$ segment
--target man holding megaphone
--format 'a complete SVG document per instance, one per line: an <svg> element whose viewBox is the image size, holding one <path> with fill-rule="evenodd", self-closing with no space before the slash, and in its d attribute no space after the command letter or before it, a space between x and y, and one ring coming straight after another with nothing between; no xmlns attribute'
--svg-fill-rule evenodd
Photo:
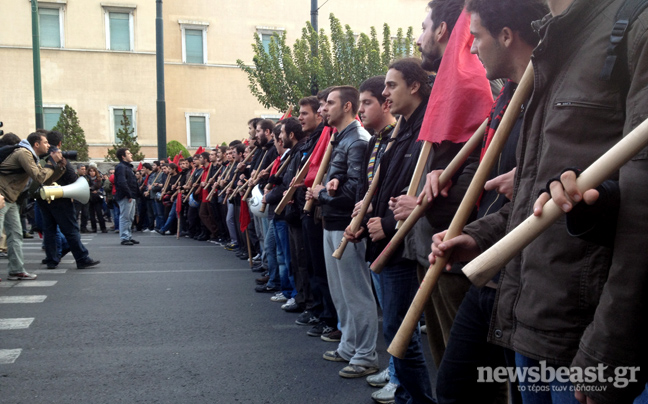
<svg viewBox="0 0 648 404"><path fill-rule="evenodd" d="M78 269L85 269L98 265L101 261L96 261L89 257L89 252L81 242L79 225L77 220L72 198L87 202L89 195L89 189L85 179L79 178L83 182L77 183L79 179L71 163L65 160L65 171L57 182L62 191L62 196L53 199L47 191L41 193L41 198L37 198L38 204L41 210L43 219L43 233L46 256L44 262L49 270L56 268L62 257L68 252L72 252ZM56 131L45 132L50 146L49 150L50 156L55 153L59 153L64 134ZM69 249L59 252L56 239L57 225L68 242ZM46 167L52 167L52 159L48 159Z"/></svg>

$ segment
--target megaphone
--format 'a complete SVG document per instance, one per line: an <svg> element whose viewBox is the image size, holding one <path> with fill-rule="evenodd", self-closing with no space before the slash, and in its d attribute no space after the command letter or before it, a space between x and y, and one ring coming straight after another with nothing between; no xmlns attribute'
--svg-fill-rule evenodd
<svg viewBox="0 0 648 404"><path fill-rule="evenodd" d="M64 186L54 185L41 187L40 191L40 195L43 200L48 201L63 198L70 198L78 201L83 204L89 203L90 193L89 185L86 179L80 176L75 183Z"/></svg>
<svg viewBox="0 0 648 404"><path fill-rule="evenodd" d="M262 201L263 197L263 193L261 192L260 185L256 185L253 189L251 193L252 196L248 199L248 205L251 212L254 216L261 218L267 218L269 213L265 212L261 212Z"/></svg>

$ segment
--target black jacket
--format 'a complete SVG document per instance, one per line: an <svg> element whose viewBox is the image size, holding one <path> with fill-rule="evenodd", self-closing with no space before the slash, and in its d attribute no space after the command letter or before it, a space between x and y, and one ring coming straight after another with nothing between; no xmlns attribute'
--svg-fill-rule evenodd
<svg viewBox="0 0 648 404"><path fill-rule="evenodd" d="M114 181L116 190L115 199L118 201L125 198L131 198L133 199L137 197L138 191L137 181L134 173L132 164L122 161L115 167Z"/></svg>
<svg viewBox="0 0 648 404"><path fill-rule="evenodd" d="M324 229L329 230L344 230L349 223L356 200L356 192L364 172L363 165L370 135L355 119L346 128L336 135L332 142L333 148L325 184L332 178L340 179L340 183L334 196L329 196L325 188L319 195L319 201L322 206L322 212L324 219Z"/></svg>

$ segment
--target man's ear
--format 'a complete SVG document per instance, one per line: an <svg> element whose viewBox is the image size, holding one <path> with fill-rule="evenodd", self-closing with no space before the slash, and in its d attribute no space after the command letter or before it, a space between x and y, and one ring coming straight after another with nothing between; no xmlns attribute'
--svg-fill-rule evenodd
<svg viewBox="0 0 648 404"><path fill-rule="evenodd" d="M450 34L448 30L448 27L445 21L442 21L439 25L439 26L435 28L435 38L436 42L441 43L447 43L449 39Z"/></svg>
<svg viewBox="0 0 648 404"><path fill-rule="evenodd" d="M512 30L508 27L504 27L499 34L497 39L503 46L507 47L507 48L511 46L514 40L514 34Z"/></svg>

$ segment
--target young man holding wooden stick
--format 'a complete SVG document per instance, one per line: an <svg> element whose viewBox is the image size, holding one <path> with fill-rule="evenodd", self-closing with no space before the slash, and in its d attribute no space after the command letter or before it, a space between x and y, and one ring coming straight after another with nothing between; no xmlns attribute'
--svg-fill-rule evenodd
<svg viewBox="0 0 648 404"><path fill-rule="evenodd" d="M631 403L644 387L648 363L645 294L647 285L646 192L646 153L646 148L619 170L619 214L613 249L573 237L565 231L565 222L555 222L512 259L502 270L489 339L496 344L515 349L517 366L528 369L539 365L553 370L567 368L571 375L570 382L555 380L522 383L524 402L545 403L557 402L604 403ZM435 241L433 253L438 256L450 254L451 259L469 260L477 256L531 215L542 216L545 197L536 202L538 191L550 187L556 202L567 212L584 197L574 190L569 171L588 166L648 116L648 66L648 12L638 13L631 19L617 14L624 2L620 0L547 0L551 14L536 24L543 41L533 52L535 86L523 124L513 200L510 207L467 226L459 237L443 242ZM616 51L610 39L614 24L628 29L614 29L613 41L622 44ZM588 369L600 369L593 378L583 376ZM568 199L557 182L562 180L567 190Z"/></svg>
<svg viewBox="0 0 648 404"><path fill-rule="evenodd" d="M370 136L355 119L359 104L359 93L355 88L347 86L334 87L328 97L323 111L328 116L329 124L338 130L333 146L325 185L316 185L306 193L306 200L314 199L321 204L324 221L324 254L331 295L337 311L342 333L342 337L337 349L325 352L324 359L339 362L350 362L339 372L340 376L349 378L360 377L378 372L378 356L376 350L378 327L376 306L371 285L371 278L364 258L365 252L365 243L361 242L348 247L340 260L333 258L332 254L339 244L354 207L356 191L359 183L368 142Z"/></svg>

